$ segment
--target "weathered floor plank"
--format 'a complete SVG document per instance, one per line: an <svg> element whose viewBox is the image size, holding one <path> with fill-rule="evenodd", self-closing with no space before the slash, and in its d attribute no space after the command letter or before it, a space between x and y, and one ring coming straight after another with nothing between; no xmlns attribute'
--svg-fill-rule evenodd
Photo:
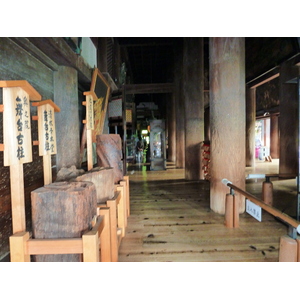
<svg viewBox="0 0 300 300"><path fill-rule="evenodd" d="M128 226L126 230L126 235L123 239L119 251L119 262L218 262L277 262L279 255L279 238L287 233L287 227L267 213L263 211L263 222L259 222L246 213L240 215L240 228L229 229L224 226L224 216L215 213L210 210L209 199L209 181L185 181L183 169L169 169L165 171L147 171L143 169L130 174L130 184L131 214L128 219Z"/></svg>

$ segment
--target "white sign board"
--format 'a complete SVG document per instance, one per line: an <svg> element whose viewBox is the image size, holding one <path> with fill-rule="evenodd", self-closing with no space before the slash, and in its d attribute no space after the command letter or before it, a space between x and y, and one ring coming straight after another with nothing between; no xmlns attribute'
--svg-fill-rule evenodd
<svg viewBox="0 0 300 300"><path fill-rule="evenodd" d="M38 113L39 119L38 117L39 122L38 126L39 138L39 155L44 156L42 155L47 155L56 154L56 136L55 123L54 108L49 104L45 104L38 107Z"/></svg>
<svg viewBox="0 0 300 300"><path fill-rule="evenodd" d="M259 206L250 201L251 200L246 199L246 212L256 219L260 222L261 222L262 218L262 208Z"/></svg>
<svg viewBox="0 0 300 300"><path fill-rule="evenodd" d="M3 118L4 140L4 166L8 166L16 164L24 164L32 161L32 151L31 128L30 105L28 93L19 87L14 87L10 88L3 88L3 97L4 111Z"/></svg>

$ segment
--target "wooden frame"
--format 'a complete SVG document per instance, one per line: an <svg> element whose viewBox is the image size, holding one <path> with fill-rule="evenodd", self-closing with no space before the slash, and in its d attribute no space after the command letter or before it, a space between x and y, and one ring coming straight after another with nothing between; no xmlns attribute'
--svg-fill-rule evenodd
<svg viewBox="0 0 300 300"><path fill-rule="evenodd" d="M96 141L96 136L104 131L103 130L104 124L106 112L107 112L108 100L110 93L110 85L102 74L96 67L93 72L90 90L83 93L86 97L86 101L82 102L85 106L88 102L89 97L92 97L95 102L93 106L94 116L94 127L90 130L87 125L87 120L83 121L84 125L81 142L80 153L82 158L85 146L86 143L87 147L87 156L88 170L92 169L93 165L92 143Z"/></svg>
<svg viewBox="0 0 300 300"><path fill-rule="evenodd" d="M96 135L103 133L104 122L108 104L108 100L110 93L110 86L109 84L98 68L95 68L93 72L91 84L90 91L82 93L87 96L88 95L92 95L93 99L96 103L94 104L95 122L95 128L93 134L93 139L92 137L93 142L96 142Z"/></svg>
<svg viewBox="0 0 300 300"><path fill-rule="evenodd" d="M0 151L4 151L4 166L10 166L10 171L11 202L12 204L12 223L13 233L26 231L24 187L23 164L32 161L32 143L30 119L30 101L40 101L43 97L25 80L9 80L7 81L0 81L0 87L3 88L3 103L0 108L0 111L4 113L3 117L4 143L0 145ZM16 153L14 149L17 149L17 158L11 154ZM14 104L16 104L17 112L17 116L14 110ZM18 140L12 138L12 135L17 136ZM21 120L22 115L26 120Z"/></svg>
<svg viewBox="0 0 300 300"><path fill-rule="evenodd" d="M56 153L56 132L55 119L54 112L60 112L60 108L51 100L50 99L37 102L33 102L31 105L37 107L38 112L37 116L32 117L32 120L38 120L38 133L39 139L38 143L39 147L39 155L43 157L43 163L44 185L52 183L52 176L51 155ZM49 151L51 149L45 150L45 122L49 126L49 130L51 127L53 131L53 142L50 142L50 145L54 145L53 148L55 150ZM43 108L48 111L50 110L53 111L52 122L52 126L46 121L42 112Z"/></svg>
<svg viewBox="0 0 300 300"><path fill-rule="evenodd" d="M125 235L125 230L127 226L127 218L130 214L129 205L130 207L129 194L129 177L124 175L124 179L120 181L120 184L115 185L115 193L114 198L108 200L103 204L99 204L97 208L97 219L96 223L90 231L82 235L82 238L48 239L34 239L30 238L29 232L21 231L10 236L10 242L11 262L30 262L30 255L65 254L83 254L83 262L118 262L118 252L122 239Z"/></svg>
<svg viewBox="0 0 300 300"><path fill-rule="evenodd" d="M30 262L30 255L60 254L66 254L83 253L83 262L100 262L99 245L100 238L101 239L101 247L104 252L109 241L101 238L106 229L105 226L105 216L98 216L97 221L93 228L82 236L82 238L58 239L30 239L29 232L19 232L9 237L11 252L10 250L11 262Z"/></svg>

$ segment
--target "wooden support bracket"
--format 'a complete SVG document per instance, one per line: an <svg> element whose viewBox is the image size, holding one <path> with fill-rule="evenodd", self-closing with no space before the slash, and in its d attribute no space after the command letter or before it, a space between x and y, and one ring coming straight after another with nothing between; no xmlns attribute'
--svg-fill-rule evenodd
<svg viewBox="0 0 300 300"><path fill-rule="evenodd" d="M4 151L4 144L0 144L0 151Z"/></svg>
<svg viewBox="0 0 300 300"><path fill-rule="evenodd" d="M0 106L0 112L3 112L4 110L4 105L2 103Z"/></svg>
<svg viewBox="0 0 300 300"><path fill-rule="evenodd" d="M11 235L9 239L10 247L10 258L11 262L30 262L30 255L27 253L26 248L27 241L29 240L29 232L17 232L19 233L15 233L12 237Z"/></svg>

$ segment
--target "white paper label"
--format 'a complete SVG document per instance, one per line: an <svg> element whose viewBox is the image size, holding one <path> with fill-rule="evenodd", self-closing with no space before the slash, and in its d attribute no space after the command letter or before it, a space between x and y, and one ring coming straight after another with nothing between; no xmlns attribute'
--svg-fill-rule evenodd
<svg viewBox="0 0 300 300"><path fill-rule="evenodd" d="M256 219L260 222L261 222L262 218L262 208L259 206L250 201L251 200L246 199L246 212Z"/></svg>

